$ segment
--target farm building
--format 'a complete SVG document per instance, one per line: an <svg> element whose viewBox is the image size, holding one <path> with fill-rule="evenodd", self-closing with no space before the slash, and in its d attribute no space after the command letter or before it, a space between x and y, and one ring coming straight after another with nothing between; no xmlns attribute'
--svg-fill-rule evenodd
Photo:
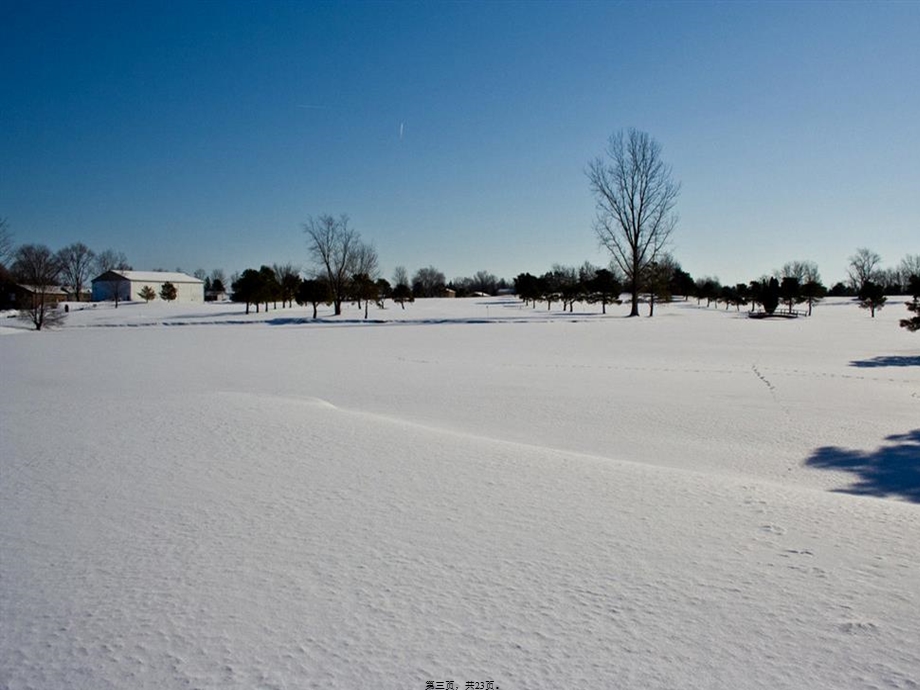
<svg viewBox="0 0 920 690"><path fill-rule="evenodd" d="M92 280L92 301L130 301L143 299L139 294L144 287L148 286L152 288L158 300L163 285L168 282L176 287L176 302L185 303L202 303L204 299L204 285L203 281L183 273L151 271L131 271L111 270Z"/></svg>
<svg viewBox="0 0 920 690"><path fill-rule="evenodd" d="M34 307L43 302L47 305L55 305L61 302L71 299L71 295L63 288L56 286L35 286L20 284L9 284L4 287L4 293L0 298L0 304L14 308L27 309Z"/></svg>

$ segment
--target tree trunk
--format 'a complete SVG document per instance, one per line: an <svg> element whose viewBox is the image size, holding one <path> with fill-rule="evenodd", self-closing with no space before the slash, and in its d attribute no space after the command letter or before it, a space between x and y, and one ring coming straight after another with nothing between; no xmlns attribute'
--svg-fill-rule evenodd
<svg viewBox="0 0 920 690"><path fill-rule="evenodd" d="M341 315L341 301L340 299L336 299L335 301L334 299L334 315L338 316Z"/></svg>
<svg viewBox="0 0 920 690"><path fill-rule="evenodd" d="M317 317L317 303L313 303L313 319L316 319Z"/></svg>

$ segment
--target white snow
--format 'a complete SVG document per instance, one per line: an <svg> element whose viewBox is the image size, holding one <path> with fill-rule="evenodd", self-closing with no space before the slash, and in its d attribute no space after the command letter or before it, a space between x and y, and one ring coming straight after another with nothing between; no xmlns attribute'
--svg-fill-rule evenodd
<svg viewBox="0 0 920 690"><path fill-rule="evenodd" d="M244 315L241 305L74 305L62 329L26 334L10 319L0 337L0 688L407 688L492 681L495 688L918 688L920 675L920 337L897 327L904 305L893 301L873 319L846 300L827 300L807 319L759 321L689 302L656 307L655 318L625 319L625 308L536 311L509 298L423 301L370 312L371 324L352 306L340 318L299 308Z"/></svg>

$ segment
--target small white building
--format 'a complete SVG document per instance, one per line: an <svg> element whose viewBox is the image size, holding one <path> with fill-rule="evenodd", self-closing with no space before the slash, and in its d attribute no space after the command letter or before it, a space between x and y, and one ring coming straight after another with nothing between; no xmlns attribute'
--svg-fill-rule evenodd
<svg viewBox="0 0 920 690"><path fill-rule="evenodd" d="M155 299L159 300L162 287L167 281L176 287L176 303L204 303L204 282L187 274L175 272L111 270L92 280L92 301L124 301L143 300L139 293L146 286L151 287L156 295Z"/></svg>

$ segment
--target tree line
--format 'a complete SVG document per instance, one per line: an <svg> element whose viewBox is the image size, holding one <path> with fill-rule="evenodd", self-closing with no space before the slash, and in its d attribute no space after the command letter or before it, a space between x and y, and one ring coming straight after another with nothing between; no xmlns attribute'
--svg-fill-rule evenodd
<svg viewBox="0 0 920 690"><path fill-rule="evenodd" d="M43 244L30 243L16 246L7 220L0 217L0 287L4 300L13 286L26 286L31 296L19 313L22 318L32 323L36 330L60 321L63 316L56 308L58 299L53 294L63 288L74 301L82 301L86 285L92 276L111 270L131 270L124 254L110 248L97 253L81 242L70 244L55 252Z"/></svg>
<svg viewBox="0 0 920 690"><path fill-rule="evenodd" d="M847 283L839 283L828 290L821 282L816 265L807 261L790 262L772 275L733 285L721 285L716 277L693 280L665 250L678 220L675 209L681 185L673 180L671 168L663 161L661 145L645 132L633 129L613 133L604 154L589 162L586 173L596 206L594 229L598 242L610 252L610 267L600 268L586 264L578 269L556 266L541 276L520 273L513 286L525 302L560 303L571 312L575 302L600 303L605 314L607 304L617 302L621 291L629 294L630 316L638 316L640 299L644 296L651 317L656 303L676 295L740 309L745 304L770 316L783 304L786 314L793 314L797 305L807 303L808 314L825 295L852 295L873 315L884 306L888 295L911 289L913 277L920 274L920 255L908 255L896 269L880 270L880 256L862 247L850 258ZM291 265L247 269L232 280L233 298L259 310L261 304L313 304L315 317L319 303L332 304L335 316L341 314L344 301L363 303L366 319L369 303L392 298L403 307L414 298L443 295L448 288L443 273L431 266L418 270L411 281L404 267L396 267L393 284L380 276L376 249L350 226L348 215L320 215L302 224L314 270L305 281ZM453 288L455 292L494 294L504 282L484 271L469 279L457 279ZM89 251L82 245L71 246L81 250L67 259L69 267L81 265L74 257ZM82 268L67 277L78 286Z"/></svg>

